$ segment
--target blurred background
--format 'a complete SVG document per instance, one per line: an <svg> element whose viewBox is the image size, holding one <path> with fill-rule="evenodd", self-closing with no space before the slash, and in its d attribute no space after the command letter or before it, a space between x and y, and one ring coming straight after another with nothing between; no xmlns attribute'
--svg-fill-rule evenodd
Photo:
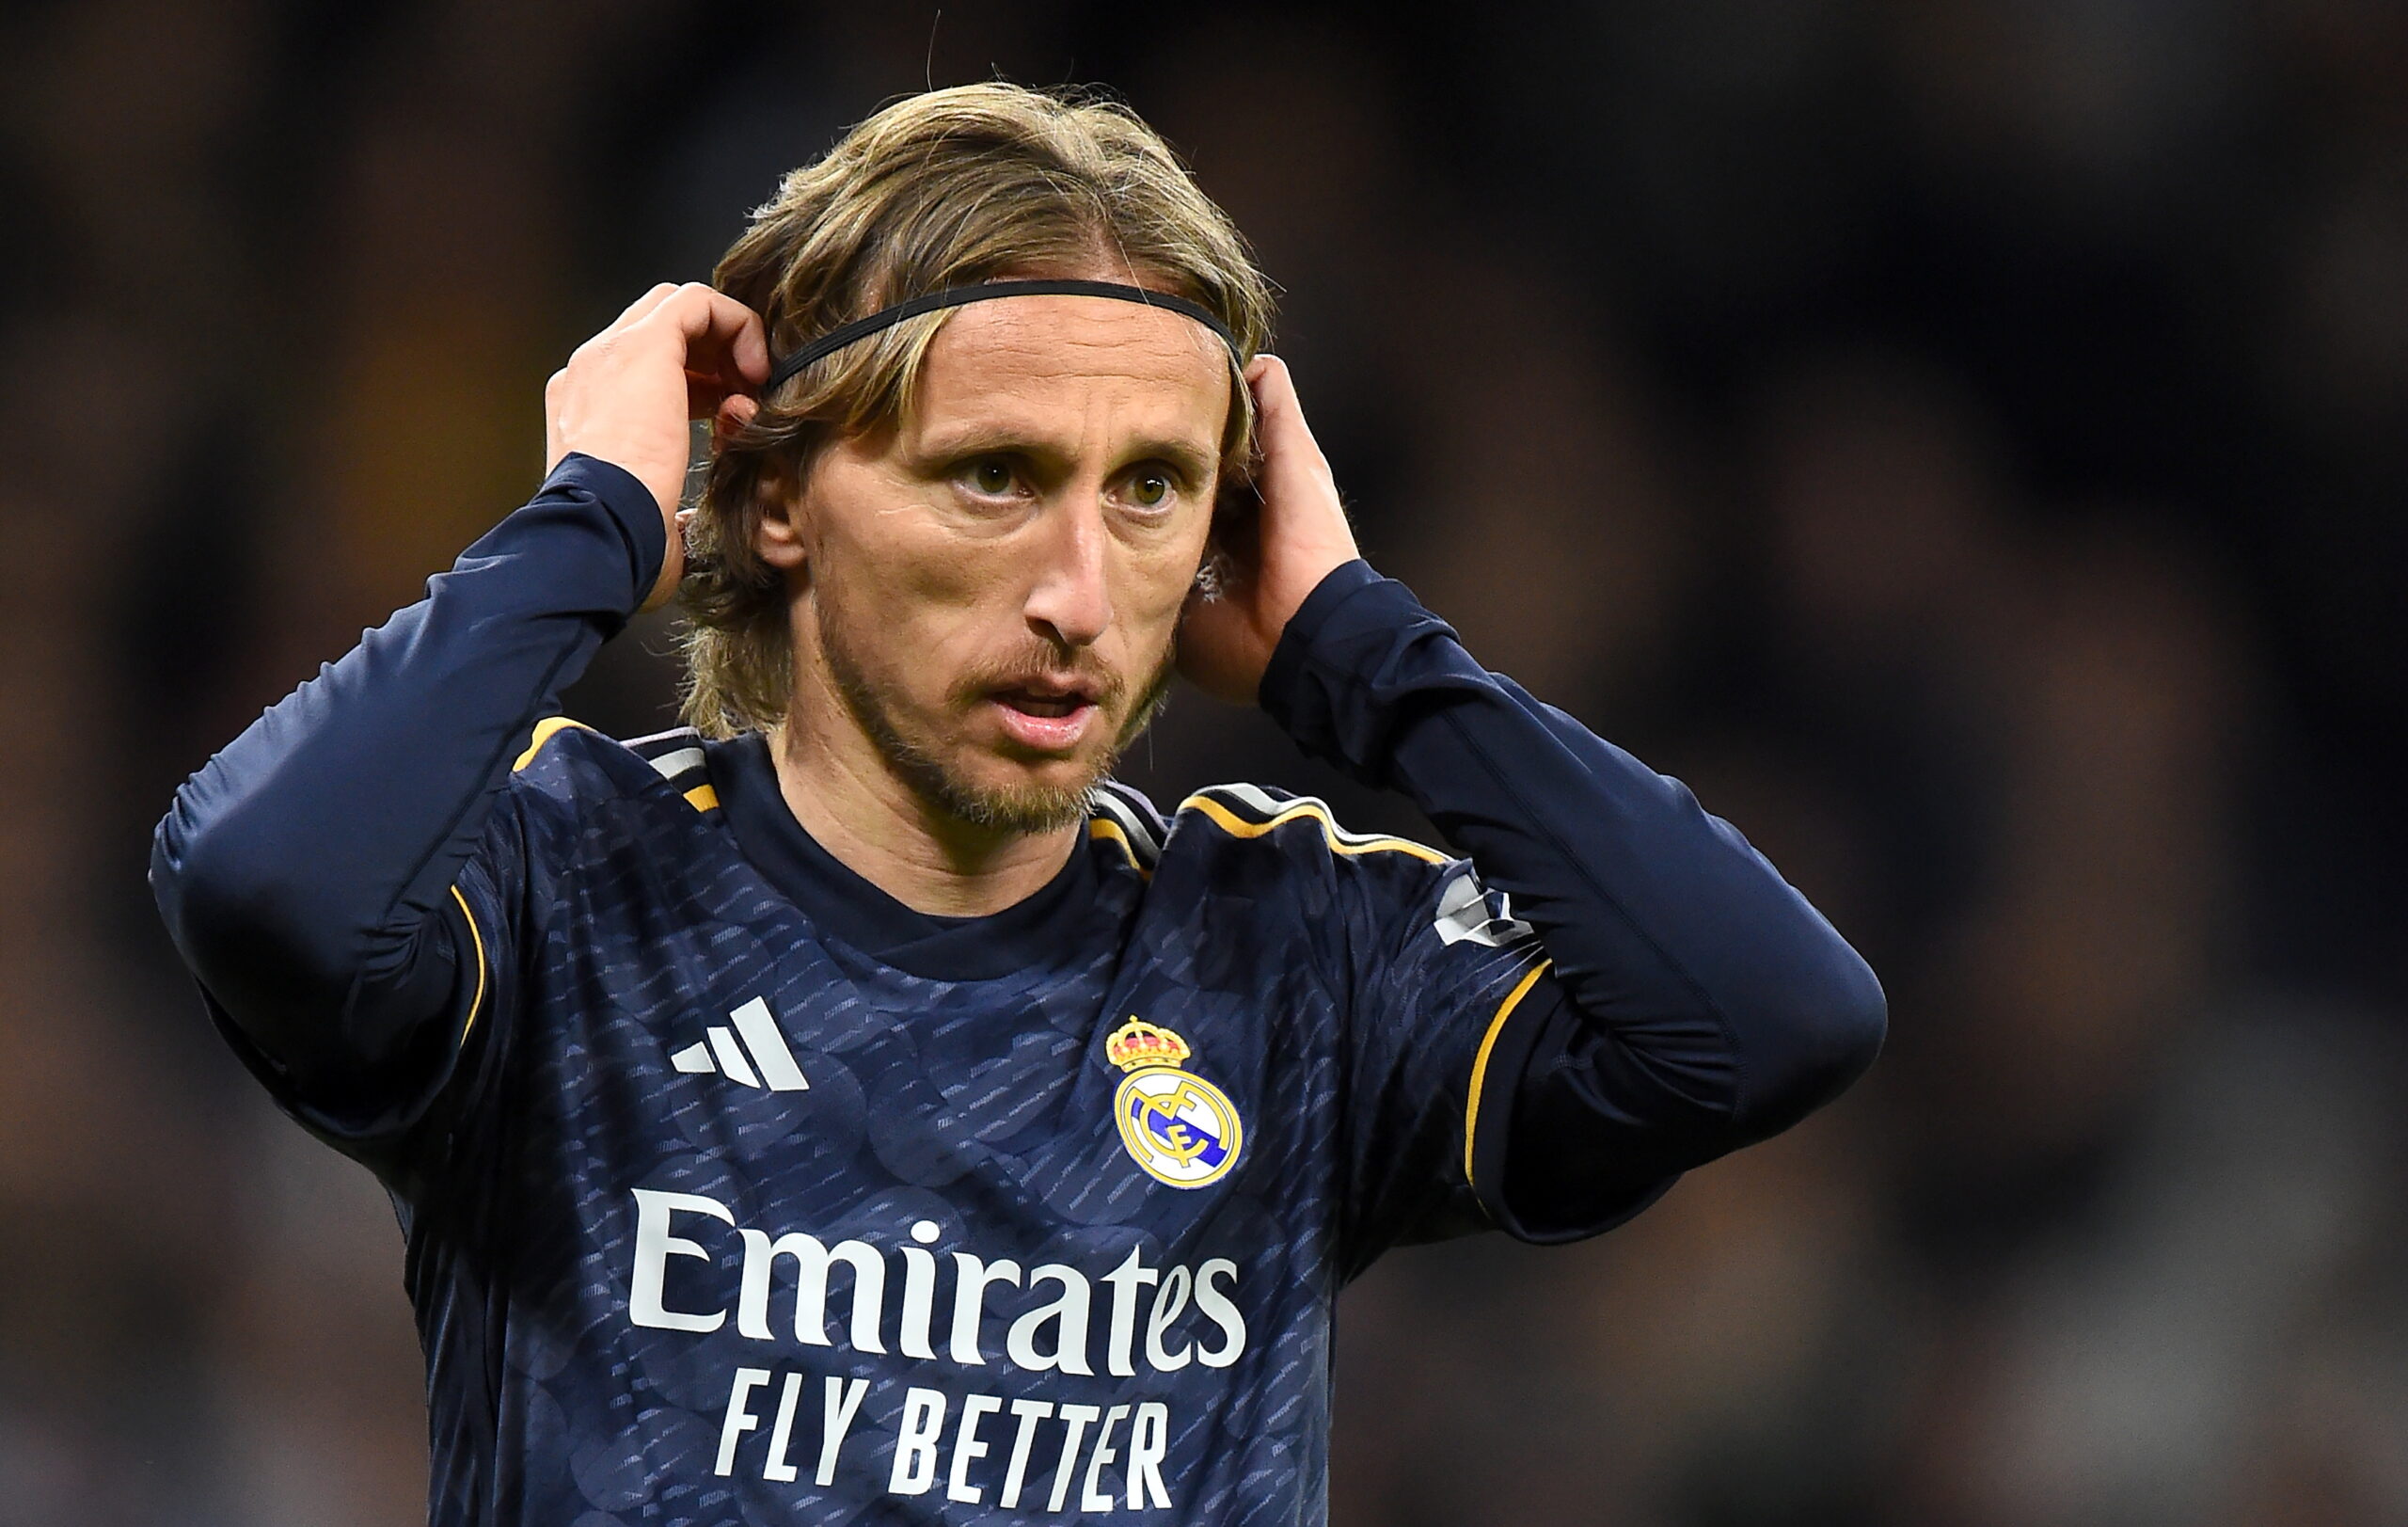
<svg viewBox="0 0 2408 1527"><path fill-rule="evenodd" d="M1780 1141L1696 1173L1640 1221L1592 1245L1543 1253L1489 1239L1393 1254L1342 1301L1334 1519L1342 1527L2401 1523L2408 1516L2408 1141L2402 1138L2408 817L2408 8L2392 0L1624 0L1418 10L1391 5L667 5L626 0L14 0L0 21L0 1525L378 1527L423 1520L424 1423L393 1221L372 1180L280 1121L209 1032L143 887L149 832L180 777L531 491L540 473L542 378L649 282L701 277L777 177L895 92L986 77L1109 83L1175 140L1286 289L1280 339L1376 560L1460 626L1476 653L1690 785L1763 847L1874 962L1893 996L1890 1052L1846 1101ZM1304 765L1260 719L1189 696L1129 763L1158 796L1231 776L1332 793L1358 825L1411 830L1410 814ZM617 643L574 697L578 715L627 734L666 724L663 627Z"/></svg>

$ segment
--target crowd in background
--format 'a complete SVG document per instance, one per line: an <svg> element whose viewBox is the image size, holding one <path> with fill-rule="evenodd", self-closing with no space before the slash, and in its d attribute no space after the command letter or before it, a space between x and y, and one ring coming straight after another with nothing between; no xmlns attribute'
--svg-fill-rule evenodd
<svg viewBox="0 0 2408 1527"><path fill-rule="evenodd" d="M214 1037L149 907L148 834L178 779L530 492L540 472L542 379L652 280L701 277L777 177L895 92L976 78L1109 82L1185 151L1285 290L1278 342L1357 514L1366 553L1460 627L1474 652L1688 785L1766 851L1870 958L1891 993L1891 1050L1849 1098L1784 1138L1699 1171L1624 1231L1546 1252L1487 1238L1394 1253L1341 1300L1333 1519L1342 1527L2276 1527L2408 1520L2407 815L2397 777L2408 708L2408 13L2385 0L1558 0L1432 15L1391 6L671 6L634 0L28 0L0 13L0 1523L12 1527L396 1527L423 1516L424 1422L393 1218L372 1181L280 1120ZM1414 831L1410 811L1302 763L1262 718L1187 695L1124 768L1159 797L1230 777L1328 793L1355 825ZM648 619L603 656L571 709L624 735L668 724L667 625Z"/></svg>

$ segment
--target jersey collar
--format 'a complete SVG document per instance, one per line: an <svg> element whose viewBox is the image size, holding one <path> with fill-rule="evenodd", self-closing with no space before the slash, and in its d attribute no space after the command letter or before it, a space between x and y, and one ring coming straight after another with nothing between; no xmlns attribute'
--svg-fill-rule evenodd
<svg viewBox="0 0 2408 1527"><path fill-rule="evenodd" d="M726 822L743 854L760 873L824 931L880 962L918 977L949 980L987 979L1054 962L1074 942L1065 937L1093 904L1099 881L1090 842L1083 836L1060 872L1032 895L1008 908L985 916L945 916L917 913L830 854L797 820L780 789L765 736L754 733L705 746L707 765Z"/></svg>

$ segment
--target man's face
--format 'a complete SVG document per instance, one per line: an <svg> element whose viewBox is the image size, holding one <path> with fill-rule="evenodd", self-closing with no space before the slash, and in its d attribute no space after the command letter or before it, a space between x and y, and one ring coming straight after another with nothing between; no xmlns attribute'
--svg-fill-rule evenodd
<svg viewBox="0 0 2408 1527"><path fill-rule="evenodd" d="M1204 551L1217 484L1218 445L1231 401L1228 359L1216 338L1187 318L1119 300L1031 295L966 305L930 344L911 427L832 444L814 465L797 518L807 570L794 621L799 676L807 685L815 660L881 761L927 802L962 820L1028 833L1077 819L1085 794L1145 723L1168 680L1177 622Z"/></svg>

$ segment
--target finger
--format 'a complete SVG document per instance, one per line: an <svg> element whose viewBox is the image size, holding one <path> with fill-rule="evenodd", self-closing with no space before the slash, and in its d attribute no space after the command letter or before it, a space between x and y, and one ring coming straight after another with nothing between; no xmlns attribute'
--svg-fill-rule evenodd
<svg viewBox="0 0 2408 1527"><path fill-rule="evenodd" d="M740 428L756 415L760 405L748 390L730 390L723 377L699 375L689 373L687 376L689 420L712 420L715 438L721 433Z"/></svg>
<svg viewBox="0 0 2408 1527"><path fill-rule="evenodd" d="M629 305L606 331L620 329L630 326L655 311L677 293L679 289L675 283L662 282L655 285Z"/></svg>
<svg viewBox="0 0 2408 1527"><path fill-rule="evenodd" d="M1247 367L1246 379L1259 415L1269 423L1275 420L1284 424L1291 415L1300 419L1301 409L1294 390L1291 374L1278 356L1265 354L1256 358Z"/></svg>
<svg viewBox="0 0 2408 1527"><path fill-rule="evenodd" d="M722 294L714 294L715 301L722 310L736 314L736 327L727 343L727 353L744 378L756 387L766 382L771 373L772 363L764 322L756 312Z"/></svg>
<svg viewBox="0 0 2408 1527"><path fill-rule="evenodd" d="M679 288L658 311L659 319L673 324L683 338L689 371L717 371L725 376L732 391L739 387L757 387L768 379L769 365L766 335L758 316L739 302L698 281Z"/></svg>
<svg viewBox="0 0 2408 1527"><path fill-rule="evenodd" d="M1318 449L1302 411L1289 369L1276 356L1262 355L1250 364L1247 373L1248 388L1255 397L1259 431L1267 453L1288 443Z"/></svg>
<svg viewBox="0 0 2408 1527"><path fill-rule="evenodd" d="M765 330L759 316L724 294L707 290L703 326L699 333L689 329L689 354L699 359L705 358L724 375L732 390L756 388L766 381L771 370Z"/></svg>
<svg viewBox="0 0 2408 1527"><path fill-rule="evenodd" d="M689 372L685 373L689 420L710 419L718 415L729 402L741 400L747 404L746 418L753 411L752 384L740 378L732 379L723 374Z"/></svg>
<svg viewBox="0 0 2408 1527"><path fill-rule="evenodd" d="M710 448L715 452L725 449L729 441L741 431L757 415L759 405L752 398L738 393L724 397L710 418Z"/></svg>

